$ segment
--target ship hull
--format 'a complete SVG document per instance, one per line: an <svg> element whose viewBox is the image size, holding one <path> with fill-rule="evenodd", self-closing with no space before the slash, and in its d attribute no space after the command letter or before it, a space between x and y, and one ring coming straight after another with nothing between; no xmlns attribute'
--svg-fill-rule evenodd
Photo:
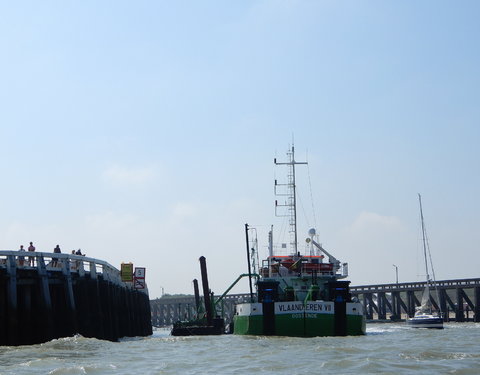
<svg viewBox="0 0 480 375"><path fill-rule="evenodd" d="M336 336L364 335L366 330L366 322L362 304L357 302L345 303L314 301L305 303L297 301L291 302L255 303L237 305L237 310L234 319L234 334L243 335L266 335L300 337Z"/></svg>

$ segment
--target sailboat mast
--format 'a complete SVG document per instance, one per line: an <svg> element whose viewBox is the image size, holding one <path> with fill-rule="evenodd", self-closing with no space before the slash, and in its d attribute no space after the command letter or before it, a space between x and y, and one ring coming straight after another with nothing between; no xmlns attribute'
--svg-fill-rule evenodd
<svg viewBox="0 0 480 375"><path fill-rule="evenodd" d="M421 196L422 195L418 194L419 199L420 211L421 220L422 236L423 244L424 258L425 264L426 274L427 286L429 283L429 276L427 258L427 254L426 239L424 221L422 205Z"/></svg>

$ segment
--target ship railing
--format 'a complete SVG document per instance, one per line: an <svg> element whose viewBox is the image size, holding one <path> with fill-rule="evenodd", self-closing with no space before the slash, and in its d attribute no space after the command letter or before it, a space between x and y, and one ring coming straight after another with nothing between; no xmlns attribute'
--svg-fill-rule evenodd
<svg viewBox="0 0 480 375"><path fill-rule="evenodd" d="M424 290L426 282L424 281L420 281L416 282L396 283L384 284L368 285L352 286L350 291L357 293L384 291L401 292L411 290L419 291ZM478 286L480 287L480 278L476 278L474 279L464 279L442 280L437 280L433 285L439 288L452 288L456 287L469 286L473 287Z"/></svg>
<svg viewBox="0 0 480 375"><path fill-rule="evenodd" d="M331 276L344 277L348 276L348 269L346 270L347 274L342 270L341 274L336 274L334 270L312 270L306 267L302 267L297 269L290 269L286 267L271 267L271 272L269 273L269 267L262 267L259 272L261 276L266 278L270 276L272 277L281 276L283 277L288 276L296 276L299 274L310 275L314 273L318 276Z"/></svg>
<svg viewBox="0 0 480 375"><path fill-rule="evenodd" d="M105 280L129 288L134 288L133 283L126 283L122 281L120 271L109 263L101 260L81 255L59 253L39 252L0 250L0 268L6 268L9 273L14 272L18 269L33 270L53 272L57 272L65 274L77 274L81 276L89 275L91 279L96 279L100 276ZM139 290L147 292L147 288Z"/></svg>

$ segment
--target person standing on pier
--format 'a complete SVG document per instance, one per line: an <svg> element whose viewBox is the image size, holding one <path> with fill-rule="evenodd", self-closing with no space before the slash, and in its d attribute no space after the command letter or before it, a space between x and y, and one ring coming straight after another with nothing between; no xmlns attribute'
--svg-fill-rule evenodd
<svg viewBox="0 0 480 375"><path fill-rule="evenodd" d="M30 242L30 247L29 245L28 250L29 252L33 252L35 251L35 247L33 246L33 242ZM35 257L31 256L29 258L29 264L30 266L34 266L34 258Z"/></svg>
<svg viewBox="0 0 480 375"><path fill-rule="evenodd" d="M57 267L58 263L58 258L52 258L52 266ZM54 249L54 253L61 253L61 251L59 246L58 243Z"/></svg>
<svg viewBox="0 0 480 375"><path fill-rule="evenodd" d="M19 263L19 265L23 267L25 258L22 254L21 256L18 257ZM25 252L24 246L22 245L20 245L20 249L17 251L21 252Z"/></svg>

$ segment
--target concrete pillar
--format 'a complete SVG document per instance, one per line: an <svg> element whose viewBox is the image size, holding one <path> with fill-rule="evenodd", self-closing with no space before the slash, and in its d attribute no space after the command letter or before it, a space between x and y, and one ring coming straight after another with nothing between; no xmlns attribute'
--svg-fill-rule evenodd
<svg viewBox="0 0 480 375"><path fill-rule="evenodd" d="M384 292L378 292L377 296L378 310L378 319L381 320L385 320L386 318L386 293Z"/></svg>
<svg viewBox="0 0 480 375"><path fill-rule="evenodd" d="M440 288L439 291L439 300L440 308L443 314L443 320L446 322L450 321L449 320L447 308L447 304L446 291L444 288Z"/></svg>
<svg viewBox="0 0 480 375"><path fill-rule="evenodd" d="M464 310L463 305L464 302L463 297L462 290L459 286L456 290L456 311L455 315L457 323L458 322L464 322L465 320Z"/></svg>
<svg viewBox="0 0 480 375"><path fill-rule="evenodd" d="M408 292L407 290L407 307L408 309L407 313L409 317L413 317L415 313L415 299L414 292L413 290L409 290Z"/></svg>
<svg viewBox="0 0 480 375"><path fill-rule="evenodd" d="M479 288L478 286L474 288L474 314L473 318L474 322L480 322L480 286Z"/></svg>
<svg viewBox="0 0 480 375"><path fill-rule="evenodd" d="M399 298L400 300L399 292L397 291L393 292L392 293L392 313L391 318L392 320L396 320L401 319L401 308Z"/></svg>

